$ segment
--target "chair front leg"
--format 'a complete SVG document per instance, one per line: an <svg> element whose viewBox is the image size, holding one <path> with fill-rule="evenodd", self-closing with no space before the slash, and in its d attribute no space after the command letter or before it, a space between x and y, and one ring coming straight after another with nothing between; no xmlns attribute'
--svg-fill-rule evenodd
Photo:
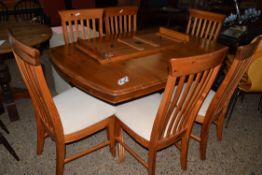
<svg viewBox="0 0 262 175"><path fill-rule="evenodd" d="M65 144L62 144L56 143L56 175L63 175L64 171L64 167L65 153Z"/></svg>
<svg viewBox="0 0 262 175"><path fill-rule="evenodd" d="M155 175L156 162L156 158L157 150L153 148L151 148L150 150L149 148L148 157L148 175Z"/></svg>
<svg viewBox="0 0 262 175"><path fill-rule="evenodd" d="M122 129L120 125L120 122L117 120L116 119L115 126L115 137L118 142L119 142L118 145L118 152L119 160L120 162L125 160L125 150L123 146L120 144L124 143L123 133Z"/></svg>
<svg viewBox="0 0 262 175"><path fill-rule="evenodd" d="M116 153L115 148L116 145L115 140L115 116L111 116L109 120L110 120L109 122L108 131L107 129L108 134L108 138L110 141L110 151L113 157L115 157L115 151Z"/></svg>

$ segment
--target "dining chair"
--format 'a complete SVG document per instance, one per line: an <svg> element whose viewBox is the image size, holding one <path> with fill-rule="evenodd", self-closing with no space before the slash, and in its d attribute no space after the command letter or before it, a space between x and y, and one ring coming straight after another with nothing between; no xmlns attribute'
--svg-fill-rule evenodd
<svg viewBox="0 0 262 175"><path fill-rule="evenodd" d="M90 38L101 37L103 34L103 9L102 9L96 8L98 9L85 9L69 10L59 11L59 13L61 20L63 31L65 43L66 44L72 43L77 41L77 38L86 39Z"/></svg>
<svg viewBox="0 0 262 175"><path fill-rule="evenodd" d="M197 37L204 38L211 41L216 41L219 35L225 17L226 16L221 14L195 9L189 9L189 18L187 26L186 33Z"/></svg>
<svg viewBox="0 0 262 175"><path fill-rule="evenodd" d="M4 2L0 1L0 24L6 23L7 22L9 17L8 13L8 9L6 5L5 6Z"/></svg>
<svg viewBox="0 0 262 175"><path fill-rule="evenodd" d="M130 32L136 32L137 28L137 14L138 8L135 6L121 6L119 7L112 7L104 8L104 17L106 34L109 35L120 34Z"/></svg>
<svg viewBox="0 0 262 175"><path fill-rule="evenodd" d="M200 109L195 121L196 124L200 124L201 126L200 132L197 134L192 133L191 136L192 138L200 143L200 149L199 147L200 154L200 158L205 161L206 155L208 136L210 127L212 123L216 124L217 137L220 142L222 139L222 135L224 120L230 100L241 79L247 68L252 61L255 51L261 39L260 37L256 42L245 46L238 47L235 57L232 64L229 69L224 79L216 92L212 90L209 92L203 104Z"/></svg>
<svg viewBox="0 0 262 175"><path fill-rule="evenodd" d="M34 107L37 126L37 153L38 155L42 154L45 138L49 136L56 144L56 175L63 175L64 164L108 145L113 156L115 155L114 142L114 118L115 108L110 105L90 96L76 88L72 88L52 98L51 94L47 85L39 59L39 51L33 48L28 47L16 39L10 31L9 34L9 38L16 61L32 100ZM66 156L66 152L65 148L67 144L79 141L104 129L107 129L107 140L104 141L92 147L69 156Z"/></svg>
<svg viewBox="0 0 262 175"><path fill-rule="evenodd" d="M262 64L262 41L260 41L258 47L253 56L252 61L248 67L246 72L245 73L242 77L234 94L233 95L230 107L228 111L227 118L227 120L225 126L228 127L230 119L231 119L234 108L238 99L241 94L243 95L246 93L262 93L262 68L261 70ZM227 66L230 66L234 60L232 56L234 55L229 55L227 61ZM259 101L258 108L260 111L262 108L261 109L262 102L262 96L261 96ZM252 43L256 41L260 38L262 37L262 35L260 35L256 37L250 42Z"/></svg>
<svg viewBox="0 0 262 175"><path fill-rule="evenodd" d="M39 23L43 24L48 23L47 17L44 13L39 1L37 0L18 0L14 7L14 14L16 21L21 22L25 22L23 21L29 22L27 21Z"/></svg>
<svg viewBox="0 0 262 175"><path fill-rule="evenodd" d="M193 123L200 107L212 84L216 76L227 51L227 48L223 48L213 52L201 55L170 59L169 74L168 74L166 86L162 98L160 94L156 93L133 101L122 104L116 107L116 124L115 122L116 131L115 138L117 143L119 143L119 149L118 151L120 160L124 160L124 151L126 150L138 160L148 171L149 175L155 175L156 157L157 151L161 150L171 145L175 144L181 152L180 161L182 169L186 169L187 160L188 144ZM124 142L123 131L127 132L129 135L148 150L148 157L146 161L135 152Z"/></svg>

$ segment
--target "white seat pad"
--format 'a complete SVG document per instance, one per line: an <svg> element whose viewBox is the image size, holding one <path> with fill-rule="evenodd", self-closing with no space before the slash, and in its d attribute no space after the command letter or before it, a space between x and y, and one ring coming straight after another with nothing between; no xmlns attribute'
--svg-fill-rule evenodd
<svg viewBox="0 0 262 175"><path fill-rule="evenodd" d="M203 116L203 118L206 114L208 108L210 104L213 99L214 95L215 97L216 92L212 90L210 90L203 103L198 113L198 115Z"/></svg>
<svg viewBox="0 0 262 175"><path fill-rule="evenodd" d="M99 122L114 114L115 114L115 108L112 106L89 95L76 88L72 88L54 97L54 102L56 105L58 112L60 116L64 131L64 135L70 134L74 132L79 131L90 126Z"/></svg>
<svg viewBox="0 0 262 175"><path fill-rule="evenodd" d="M150 140L151 133L153 125L158 109L161 100L161 96L158 92L154 94L129 102L116 107L116 114L117 118L123 122L125 124L131 129L146 140Z"/></svg>

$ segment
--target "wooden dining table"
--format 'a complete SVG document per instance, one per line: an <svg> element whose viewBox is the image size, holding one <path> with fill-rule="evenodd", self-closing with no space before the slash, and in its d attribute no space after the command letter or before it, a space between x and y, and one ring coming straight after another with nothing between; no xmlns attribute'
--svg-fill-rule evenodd
<svg viewBox="0 0 262 175"><path fill-rule="evenodd" d="M9 84L11 80L11 76L8 67L4 62L5 57L12 52L10 45L8 41L8 37L7 30L10 29L18 40L29 46L35 46L40 44L48 40L52 36L52 32L49 26L41 24L36 23L24 22L16 22L12 21L1 25L0 30L0 39L1 43L0 48L0 84L2 92L0 98L2 102L6 105L10 120L14 121L20 118L19 117L16 107L15 103L15 99L17 99L25 97L29 97L27 90L18 88L11 88Z"/></svg>
<svg viewBox="0 0 262 175"><path fill-rule="evenodd" d="M128 35L106 36L102 38L85 40L78 39L78 42L49 49L49 56L53 65L61 76L73 85L92 95L109 103L116 104L130 100L164 89L166 83L169 70L169 59L174 58L178 58L212 52L225 46L215 42L211 42L203 39L188 36L188 41L183 40L180 36L173 38L169 35L162 34L160 31L155 33L146 33L140 34L136 33Z"/></svg>

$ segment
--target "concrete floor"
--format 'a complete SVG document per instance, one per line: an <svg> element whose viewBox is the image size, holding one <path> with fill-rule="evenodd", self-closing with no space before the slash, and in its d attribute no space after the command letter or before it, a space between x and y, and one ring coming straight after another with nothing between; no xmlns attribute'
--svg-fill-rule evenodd
<svg viewBox="0 0 262 175"><path fill-rule="evenodd" d="M220 143L216 140L215 127L211 127L208 144L207 153L207 160L203 161L199 160L198 143L192 140L190 142L188 161L188 168L185 172L180 169L179 158L179 152L174 145L159 152L157 156L157 162L156 175L178 174L187 175L191 174L198 175L262 175L262 114L257 111L257 105L259 100L259 96L255 94L247 94L242 103L239 99L234 112L229 127L223 131L223 139ZM15 122L10 122L6 113L1 115L1 119L6 125L10 131L9 135L0 130L7 138L19 156L21 160L17 161L10 155L2 145L0 145L0 175L48 175L55 174L55 145L53 141L49 139L46 140L43 154L39 156L36 155L36 127L32 105L29 99L17 100L17 106L20 116L20 120ZM65 165L65 175L143 175L147 174L145 168L132 157L128 153L125 162L121 163L109 153L108 148L104 148ZM73 143L67 147L68 154L94 144L105 137L105 132L101 132L78 143ZM24 87L15 63L13 59L7 60L6 61L10 68L12 76L12 86ZM132 145L140 154L146 157L146 151L126 136L126 141ZM41 59L45 65L46 74L50 75L50 64L47 58L46 53ZM47 76L51 89L53 89L53 83L52 76ZM194 130L199 129L197 125Z"/></svg>

